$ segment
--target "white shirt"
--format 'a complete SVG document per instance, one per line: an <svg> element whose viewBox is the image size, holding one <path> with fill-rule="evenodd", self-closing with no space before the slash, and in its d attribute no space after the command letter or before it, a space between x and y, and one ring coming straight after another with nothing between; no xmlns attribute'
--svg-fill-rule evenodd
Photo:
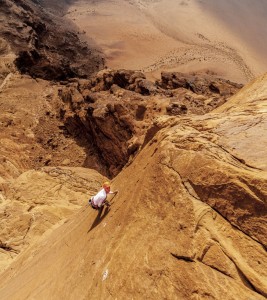
<svg viewBox="0 0 267 300"><path fill-rule="evenodd" d="M107 198L107 194L105 190L103 189L105 188L101 189L95 196L94 195L92 200L94 205L100 207L101 207L103 203L106 199ZM108 194L113 194L113 192L109 192Z"/></svg>

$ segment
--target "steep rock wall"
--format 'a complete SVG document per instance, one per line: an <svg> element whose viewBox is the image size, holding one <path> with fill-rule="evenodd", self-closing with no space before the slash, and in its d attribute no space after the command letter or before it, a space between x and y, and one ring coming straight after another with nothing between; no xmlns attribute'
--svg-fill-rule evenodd
<svg viewBox="0 0 267 300"><path fill-rule="evenodd" d="M243 131L251 130L254 118L261 116L264 122L266 101L257 102L256 107L246 97L246 93L242 90L244 105L240 102L237 119L237 112L211 113L201 116L179 118L162 116L155 123L159 130L139 153L134 160L117 175L112 184L113 189L119 189L119 194L113 199L111 208L107 208L101 213L85 207L41 244L27 251L0 277L1 287L0 291L3 299L19 299L27 297L56 299L60 297L100 299L124 298L169 299L265 299L267 295L267 272L266 239L265 235L267 206L266 201L266 175L267 155L263 156L259 165L255 159L252 165L246 163L246 155L239 157L233 155L231 147L224 143L224 134L231 132L234 119L236 126L243 124ZM242 140L237 137L235 146L236 152L243 147ZM265 127L264 123L259 122L254 128L255 132ZM227 108L235 107L235 97L229 101ZM255 142L252 132L249 137L251 150ZM249 112L246 105L250 102L254 110ZM262 77L255 84L266 82L266 77ZM260 150L266 154L266 148L263 142ZM225 130L217 132L221 125ZM45 245L49 245L49 250L45 249Z"/></svg>

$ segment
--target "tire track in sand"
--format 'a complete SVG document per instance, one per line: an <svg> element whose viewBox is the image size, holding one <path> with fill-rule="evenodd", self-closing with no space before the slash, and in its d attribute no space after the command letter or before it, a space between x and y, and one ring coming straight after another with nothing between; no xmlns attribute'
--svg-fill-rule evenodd
<svg viewBox="0 0 267 300"><path fill-rule="evenodd" d="M163 69L171 69L186 65L193 62L196 63L205 63L224 64L225 68L232 66L241 72L246 80L248 81L254 78L253 72L246 62L244 60L237 50L228 45L224 42L213 42L203 35L199 33L195 33L195 36L183 38L175 29L170 28L168 24L165 24L157 19L153 14L149 12L149 6L161 0L124 0L136 6L140 11L160 33L183 45L174 48L173 50L160 57L153 63L146 66L141 70L144 72L151 72ZM180 5L188 5L188 1L186 3Z"/></svg>

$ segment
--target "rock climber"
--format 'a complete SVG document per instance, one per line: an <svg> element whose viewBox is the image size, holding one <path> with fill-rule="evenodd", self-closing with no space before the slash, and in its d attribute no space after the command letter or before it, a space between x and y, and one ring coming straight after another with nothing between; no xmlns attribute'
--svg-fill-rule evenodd
<svg viewBox="0 0 267 300"><path fill-rule="evenodd" d="M117 194L118 192L119 191L114 191L114 192L110 190L110 182L107 181L103 183L102 187L103 187L96 195L91 197L89 200L89 204L95 209L99 209L103 207L104 205L109 206L110 206L110 204L107 200L107 194Z"/></svg>

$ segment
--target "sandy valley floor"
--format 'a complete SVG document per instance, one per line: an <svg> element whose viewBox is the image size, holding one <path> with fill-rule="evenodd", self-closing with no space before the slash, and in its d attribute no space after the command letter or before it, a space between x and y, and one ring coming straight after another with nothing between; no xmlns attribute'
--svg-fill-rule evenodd
<svg viewBox="0 0 267 300"><path fill-rule="evenodd" d="M112 68L122 68L140 70L144 71L150 77L159 77L161 70L189 72L213 72L228 79L244 83L256 76L265 72L267 68L266 47L266 23L263 12L267 5L263 0L256 0L252 7L243 3L237 3L233 0L226 3L219 3L209 0L200 1L194 0L115 0L111 1L77 0L69 8L66 16L78 26L82 37L86 39L93 38L98 45L103 49L107 59L107 65ZM249 29L243 27L249 21Z"/></svg>

